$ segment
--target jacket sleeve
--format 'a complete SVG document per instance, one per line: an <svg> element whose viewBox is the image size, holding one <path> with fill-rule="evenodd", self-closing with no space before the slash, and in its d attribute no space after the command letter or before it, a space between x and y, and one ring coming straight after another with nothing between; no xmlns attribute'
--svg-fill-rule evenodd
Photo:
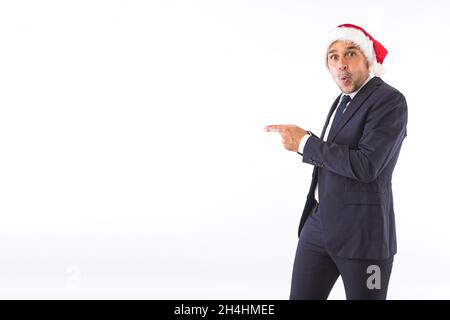
<svg viewBox="0 0 450 320"><path fill-rule="evenodd" d="M393 93L372 107L368 113L361 137L356 147L351 147L347 145L342 145L331 142L326 142L316 137L311 136L306 143L303 152L303 162L315 165L322 168L325 168L339 175L344 176L365 183L371 182L377 178L392 158L400 146L403 140L406 136L407 114L407 105L404 96L398 92Z"/></svg>

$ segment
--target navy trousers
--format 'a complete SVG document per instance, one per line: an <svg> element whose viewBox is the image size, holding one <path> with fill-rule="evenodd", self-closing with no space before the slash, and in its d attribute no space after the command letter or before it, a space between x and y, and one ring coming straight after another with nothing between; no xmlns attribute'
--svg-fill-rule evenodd
<svg viewBox="0 0 450 320"><path fill-rule="evenodd" d="M346 298L350 300L386 300L387 291L393 262L393 257L383 260L370 260L352 259L335 256L328 251L325 244L320 216L320 210L319 205L316 205L306 222L300 234L294 263L291 283L290 300L326 300L339 276L341 275L345 289Z"/></svg>

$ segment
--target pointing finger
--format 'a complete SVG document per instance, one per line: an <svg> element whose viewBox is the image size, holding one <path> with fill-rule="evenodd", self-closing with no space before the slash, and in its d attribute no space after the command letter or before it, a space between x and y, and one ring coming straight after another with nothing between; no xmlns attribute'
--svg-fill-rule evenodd
<svg viewBox="0 0 450 320"><path fill-rule="evenodd" d="M265 131L270 132L279 132L284 130L285 126L286 125L269 125L265 127Z"/></svg>

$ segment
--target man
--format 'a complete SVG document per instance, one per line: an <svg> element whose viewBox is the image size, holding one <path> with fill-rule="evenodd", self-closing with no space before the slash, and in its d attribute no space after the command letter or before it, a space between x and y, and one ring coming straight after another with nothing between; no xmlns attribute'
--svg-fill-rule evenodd
<svg viewBox="0 0 450 320"><path fill-rule="evenodd" d="M391 178L397 161L403 140L406 136L407 116L407 104L403 94L387 84L379 77L387 50L362 28L351 24L343 24L336 28L327 44L327 68L342 92L333 103L320 137L297 126L291 125L266 125L266 131L279 132L285 149L303 155L302 162L314 165L311 184L298 230L299 241L293 268L290 299L327 299L338 277L342 276L347 299L386 299L387 290L394 256L397 250Z"/></svg>

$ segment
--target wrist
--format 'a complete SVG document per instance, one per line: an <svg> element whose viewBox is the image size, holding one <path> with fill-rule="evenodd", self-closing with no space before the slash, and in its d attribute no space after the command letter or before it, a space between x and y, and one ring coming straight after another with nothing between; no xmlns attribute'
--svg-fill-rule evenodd
<svg viewBox="0 0 450 320"><path fill-rule="evenodd" d="M311 135L312 137L312 132L308 131L306 131L306 134L304 134L300 141L299 145L298 150L297 152L302 155L303 155L303 150L307 140L308 140Z"/></svg>

